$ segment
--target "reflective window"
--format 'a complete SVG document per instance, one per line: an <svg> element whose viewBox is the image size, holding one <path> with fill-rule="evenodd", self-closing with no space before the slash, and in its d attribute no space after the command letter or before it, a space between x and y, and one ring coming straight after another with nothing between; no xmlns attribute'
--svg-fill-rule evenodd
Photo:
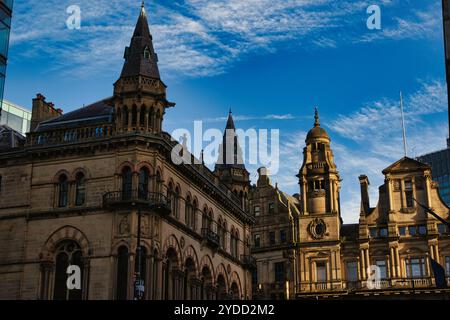
<svg viewBox="0 0 450 320"><path fill-rule="evenodd" d="M358 281L358 265L356 261L346 262L347 281Z"/></svg>
<svg viewBox="0 0 450 320"><path fill-rule="evenodd" d="M377 260L376 262L376 266L379 268L380 272L380 278L382 279L386 279L387 277L387 273L386 260Z"/></svg>

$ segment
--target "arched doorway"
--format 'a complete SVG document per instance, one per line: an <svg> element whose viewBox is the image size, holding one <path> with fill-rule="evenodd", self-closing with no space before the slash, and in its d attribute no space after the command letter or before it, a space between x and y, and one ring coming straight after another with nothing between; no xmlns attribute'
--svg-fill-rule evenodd
<svg viewBox="0 0 450 320"><path fill-rule="evenodd" d="M205 265L202 270L202 285L201 296L203 300L214 300L213 280L212 275L210 270Z"/></svg>
<svg viewBox="0 0 450 320"><path fill-rule="evenodd" d="M178 264L178 257L176 252L173 248L169 248L166 254L166 262L164 267L163 278L163 295L164 299L169 300L176 300L178 297L178 286L179 288L178 278L176 275Z"/></svg>
<svg viewBox="0 0 450 320"><path fill-rule="evenodd" d="M226 282L224 276L221 274L220 274L217 279L217 299L220 300L225 300L227 299L227 295Z"/></svg>
<svg viewBox="0 0 450 320"><path fill-rule="evenodd" d="M195 285L196 277L196 272L195 265L194 261L190 258L189 257L186 261L185 265L184 286L184 299L187 300L196 300L198 299L197 294L197 286Z"/></svg>
<svg viewBox="0 0 450 320"><path fill-rule="evenodd" d="M232 300L240 300L240 295L239 288L236 282L233 282L231 286L231 292L230 290Z"/></svg>

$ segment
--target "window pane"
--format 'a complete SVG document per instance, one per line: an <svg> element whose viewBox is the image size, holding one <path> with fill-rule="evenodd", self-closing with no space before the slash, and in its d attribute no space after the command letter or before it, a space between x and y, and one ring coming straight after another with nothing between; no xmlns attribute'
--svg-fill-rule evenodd
<svg viewBox="0 0 450 320"><path fill-rule="evenodd" d="M326 282L327 280L326 268L326 264L324 263L317 263L317 282Z"/></svg>
<svg viewBox="0 0 450 320"><path fill-rule="evenodd" d="M347 262L346 266L347 270L347 281L358 281L358 277L357 262L355 261L351 261L353 262Z"/></svg>
<svg viewBox="0 0 450 320"><path fill-rule="evenodd" d="M386 279L387 277L386 261L384 260L378 260L377 262L376 260L376 265L379 267L380 271L380 275L381 279Z"/></svg>

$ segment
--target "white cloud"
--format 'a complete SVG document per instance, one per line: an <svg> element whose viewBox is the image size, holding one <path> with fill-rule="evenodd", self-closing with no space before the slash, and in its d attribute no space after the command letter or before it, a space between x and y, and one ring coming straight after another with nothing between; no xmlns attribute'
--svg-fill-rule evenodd
<svg viewBox="0 0 450 320"><path fill-rule="evenodd" d="M166 76L188 75L193 77L216 75L224 72L236 61L253 52L275 52L280 45L328 48L336 48L341 41L351 41L360 37L351 32L360 24L359 34L366 24L361 18L370 2L362 0L344 0L340 1L324 0L184 0L173 5L149 3L147 10L156 47L160 60L160 66ZM63 70L79 76L89 76L100 71L116 68L122 61L124 47L128 44L139 9L138 0L132 7L128 2L119 0L78 0L82 15L82 30L68 30L64 24L68 16L65 10L72 2L51 0L43 2L36 0L16 2L11 40L15 58L47 55L54 61L54 70ZM397 19L398 28L385 28L381 33L372 33L363 41L372 41L384 38L412 38L417 34L434 34L437 13L420 12L409 19ZM397 6L397 2L383 1L385 7Z"/></svg>

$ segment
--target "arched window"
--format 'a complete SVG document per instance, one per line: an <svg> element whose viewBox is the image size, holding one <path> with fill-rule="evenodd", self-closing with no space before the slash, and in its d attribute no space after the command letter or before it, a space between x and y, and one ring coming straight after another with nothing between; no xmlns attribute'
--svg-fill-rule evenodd
<svg viewBox="0 0 450 320"><path fill-rule="evenodd" d="M221 246L225 251L226 249L226 235L227 229L226 220L223 224L221 231L220 238Z"/></svg>
<svg viewBox="0 0 450 320"><path fill-rule="evenodd" d="M208 220L209 222L208 212L207 212L208 210L206 206L205 206L203 210L202 217L202 229L209 229L209 225Z"/></svg>
<svg viewBox="0 0 450 320"><path fill-rule="evenodd" d="M180 216L179 210L180 192L179 188L178 187L175 189L175 193L174 197L175 201L174 208L174 215L178 220Z"/></svg>
<svg viewBox="0 0 450 320"><path fill-rule="evenodd" d="M139 123L140 121L140 126L143 127L145 126L145 118L147 110L145 106L142 106L140 112L140 116Z"/></svg>
<svg viewBox="0 0 450 320"><path fill-rule="evenodd" d="M132 172L130 168L128 167L124 167L122 171L122 198L125 200L131 199L132 187Z"/></svg>
<svg viewBox="0 0 450 320"><path fill-rule="evenodd" d="M139 172L139 188L138 186L139 192L139 199L145 199L148 197L149 187L149 173L148 169L144 167L145 168L141 168Z"/></svg>
<svg viewBox="0 0 450 320"><path fill-rule="evenodd" d="M136 105L133 105L132 110L132 126L136 126L137 122L137 109Z"/></svg>
<svg viewBox="0 0 450 320"><path fill-rule="evenodd" d="M184 284L184 300L199 300L199 297L197 297L197 292L194 282L195 284L195 275L196 271L195 269L195 265L192 259L188 258L185 265Z"/></svg>
<svg viewBox="0 0 450 320"><path fill-rule="evenodd" d="M118 248L117 263L117 267L116 290L116 300L127 300L128 282L128 248L124 246Z"/></svg>
<svg viewBox="0 0 450 320"><path fill-rule="evenodd" d="M193 209L192 208L191 199L189 196L186 198L185 205L185 224L189 227L190 227L192 222L191 221L191 213Z"/></svg>
<svg viewBox="0 0 450 320"><path fill-rule="evenodd" d="M76 176L76 193L75 202L76 206L82 206L85 202L85 177L83 173L79 172Z"/></svg>
<svg viewBox="0 0 450 320"><path fill-rule="evenodd" d="M239 257L239 234L237 230L235 231L234 242L234 257L237 258Z"/></svg>
<svg viewBox="0 0 450 320"><path fill-rule="evenodd" d="M234 230L231 231L230 242L231 254L234 258L236 256L235 249L235 239Z"/></svg>
<svg viewBox="0 0 450 320"><path fill-rule="evenodd" d="M124 128L128 127L129 117L129 112L127 107L125 106L123 109L123 118L122 116L123 122L123 126Z"/></svg>
<svg viewBox="0 0 450 320"><path fill-rule="evenodd" d="M59 188L58 206L61 207L66 207L68 204L68 180L67 176L63 174L59 178Z"/></svg>
<svg viewBox="0 0 450 320"><path fill-rule="evenodd" d="M143 246L141 246L140 266L140 277L144 282L144 287L145 289L148 287L147 278L146 280L147 274L147 249ZM136 253L135 264L135 270L137 270L139 258L138 260L138 249ZM145 298L146 294L144 291L144 296Z"/></svg>
<svg viewBox="0 0 450 320"><path fill-rule="evenodd" d="M159 297L157 297L157 293L159 289L158 282L159 281L158 276L158 267L159 263L158 258L158 251L154 249L152 263L151 269L152 267L152 271L151 276L152 274L151 285L152 290L151 295L151 299L155 300Z"/></svg>
<svg viewBox="0 0 450 320"><path fill-rule="evenodd" d="M190 227L194 230L196 230L196 214L198 209L198 205L197 200L194 200L193 205L191 212L191 220L190 218L191 223Z"/></svg>
<svg viewBox="0 0 450 320"><path fill-rule="evenodd" d="M80 275L80 281L82 286L83 272L83 259L80 247L75 241L63 241L57 246L55 260L55 269L54 292L53 296L54 300L81 300L83 287L80 289L67 290L67 280L68 278L67 269L69 265L75 265L79 267L81 272Z"/></svg>

